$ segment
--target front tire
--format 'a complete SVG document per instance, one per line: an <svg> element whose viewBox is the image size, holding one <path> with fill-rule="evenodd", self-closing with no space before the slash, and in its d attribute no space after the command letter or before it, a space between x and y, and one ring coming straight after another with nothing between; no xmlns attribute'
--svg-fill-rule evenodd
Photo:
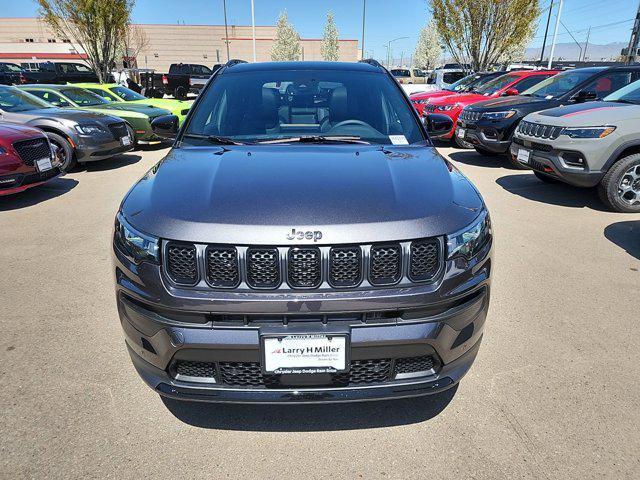
<svg viewBox="0 0 640 480"><path fill-rule="evenodd" d="M67 172L71 171L76 165L73 148L67 139L55 133L49 132L45 132L51 144L53 144L56 148L56 159L62 171Z"/></svg>
<svg viewBox="0 0 640 480"><path fill-rule="evenodd" d="M640 212L640 154L634 154L622 158L615 162L602 179L598 187L598 193L601 200L607 207L615 211L627 213L636 213Z"/></svg>

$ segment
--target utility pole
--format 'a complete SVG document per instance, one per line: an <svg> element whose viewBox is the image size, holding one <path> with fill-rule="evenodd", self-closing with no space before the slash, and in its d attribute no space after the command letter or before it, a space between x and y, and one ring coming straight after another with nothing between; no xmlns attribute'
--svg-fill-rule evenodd
<svg viewBox="0 0 640 480"><path fill-rule="evenodd" d="M361 51L362 53L361 56L363 60L365 57L365 29L366 7L366 0L363 0L363 4L362 23L362 32L361 47Z"/></svg>
<svg viewBox="0 0 640 480"><path fill-rule="evenodd" d="M587 49L589 44L589 40L591 28L591 26L590 25L586 38L585 46L584 48L582 62L586 61L586 57Z"/></svg>
<svg viewBox="0 0 640 480"><path fill-rule="evenodd" d="M255 23L254 4L254 0L251 0L251 8L252 28L252 32L253 38L252 36L253 46L253 60L254 64L257 61L256 56L256 42Z"/></svg>
<svg viewBox="0 0 640 480"><path fill-rule="evenodd" d="M543 61L544 51L545 49L548 32L553 5L554 1L552 0L549 9L546 25L544 37L539 61L538 64L541 64Z"/></svg>
<svg viewBox="0 0 640 480"><path fill-rule="evenodd" d="M224 19L225 23L225 39L227 55L227 61L229 61L230 60L228 32L227 14L226 5L226 0L223 0Z"/></svg>
<svg viewBox="0 0 640 480"><path fill-rule="evenodd" d="M635 62L638 45L640 38L640 3L639 5L634 24L629 43L627 51L627 59L626 64L629 65Z"/></svg>
<svg viewBox="0 0 640 480"><path fill-rule="evenodd" d="M547 68L550 69L552 65L557 36L563 4L563 0L560 0L557 14L556 19L553 36L551 49Z"/></svg>

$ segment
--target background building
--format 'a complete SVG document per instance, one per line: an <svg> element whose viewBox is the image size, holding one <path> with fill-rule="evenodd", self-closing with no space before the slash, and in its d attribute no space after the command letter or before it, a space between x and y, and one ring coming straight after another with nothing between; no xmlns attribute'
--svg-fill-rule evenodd
<svg viewBox="0 0 640 480"><path fill-rule="evenodd" d="M229 45L230 57L249 61L253 60L252 30L251 26L228 25L228 39L223 25L142 24L133 26L140 34L132 36L140 45L135 45L137 66L141 68L152 68L165 73L171 63L196 63L206 65L210 67L217 63L224 63L227 59L226 41ZM0 18L0 60L21 64L33 64L46 61L82 61L86 56L80 46L74 43L69 39L58 36L43 22L37 18ZM256 26L256 52L258 61L269 61L272 47L276 36L276 26ZM358 40L339 40L340 61L357 61L359 57ZM322 60L320 53L321 39L301 39L302 54L303 60Z"/></svg>

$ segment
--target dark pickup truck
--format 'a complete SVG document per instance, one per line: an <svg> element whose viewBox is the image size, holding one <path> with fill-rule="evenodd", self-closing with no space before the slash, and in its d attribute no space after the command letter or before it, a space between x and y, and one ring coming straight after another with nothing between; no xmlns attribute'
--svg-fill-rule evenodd
<svg viewBox="0 0 640 480"><path fill-rule="evenodd" d="M9 85L16 85L26 83L26 78L24 74L24 70L17 64L0 62L0 84Z"/></svg>
<svg viewBox="0 0 640 480"><path fill-rule="evenodd" d="M188 93L194 93L199 94L202 89L206 84L214 72L208 67L204 65L194 64L184 64L180 63L170 65L169 73L162 76L162 80L166 94L171 95L178 99L182 99L186 98Z"/></svg>
<svg viewBox="0 0 640 480"><path fill-rule="evenodd" d="M25 71L24 74L28 83L53 84L80 83L96 83L99 81L97 76L94 71L84 64L67 62L44 62L39 65L38 71Z"/></svg>

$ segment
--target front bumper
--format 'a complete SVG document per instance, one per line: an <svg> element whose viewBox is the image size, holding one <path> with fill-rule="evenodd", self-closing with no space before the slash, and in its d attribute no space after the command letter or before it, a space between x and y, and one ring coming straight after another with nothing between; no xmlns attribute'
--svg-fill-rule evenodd
<svg viewBox="0 0 640 480"><path fill-rule="evenodd" d="M511 144L512 138L513 123L504 121L486 120L481 119L477 122L467 122L460 120L457 121L456 132L460 129L464 129L464 136L459 138L473 145L498 154L508 153Z"/></svg>
<svg viewBox="0 0 640 480"><path fill-rule="evenodd" d="M517 158L519 150L523 149L530 152L529 159L527 163L519 162L531 169L548 175L569 184L580 187L594 187L599 183L606 172L599 170L592 170L589 165L589 152L585 152L575 149L575 142L568 148L564 148L557 140L552 143L546 143L537 139L528 139L515 136L509 152L513 157ZM569 166L563 158L568 155L576 155L584 159L585 168Z"/></svg>
<svg viewBox="0 0 640 480"><path fill-rule="evenodd" d="M149 264L131 265L118 251L114 252L118 312L129 352L136 369L145 382L160 395L187 400L250 403L359 401L417 396L440 392L458 383L471 366L479 349L490 298L491 241L471 263L460 259L447 262L443 277L436 284L396 287L363 291L317 292L268 293L194 292L167 286L159 267ZM282 376L269 384L260 379L257 384L240 386L217 376L224 365L258 369L262 357L261 335L322 334L348 335L350 340L349 357L352 370L356 362L390 361L385 378L366 383L350 381L339 386L330 378L318 378L311 382L298 384ZM187 381L175 373L178 362L201 362L212 365L216 378L204 381ZM432 359L432 368L406 374L394 367L399 359L427 357ZM244 322L233 324L220 320L221 314L244 315ZM375 320L363 320L359 313L388 312ZM272 318L279 313L292 317L287 321ZM358 318L343 318L346 311ZM317 315L329 317L328 321L318 320Z"/></svg>
<svg viewBox="0 0 640 480"><path fill-rule="evenodd" d="M4 175L0 176L0 196L15 194L36 186L41 185L61 175L61 170L57 167L43 172L39 172L34 169L29 173L23 173Z"/></svg>
<svg viewBox="0 0 640 480"><path fill-rule="evenodd" d="M121 140L112 138L104 139L88 136L81 136L76 144L75 153L78 162L89 162L98 161L110 158L116 155L130 151L134 148L133 142L128 145L123 145Z"/></svg>

